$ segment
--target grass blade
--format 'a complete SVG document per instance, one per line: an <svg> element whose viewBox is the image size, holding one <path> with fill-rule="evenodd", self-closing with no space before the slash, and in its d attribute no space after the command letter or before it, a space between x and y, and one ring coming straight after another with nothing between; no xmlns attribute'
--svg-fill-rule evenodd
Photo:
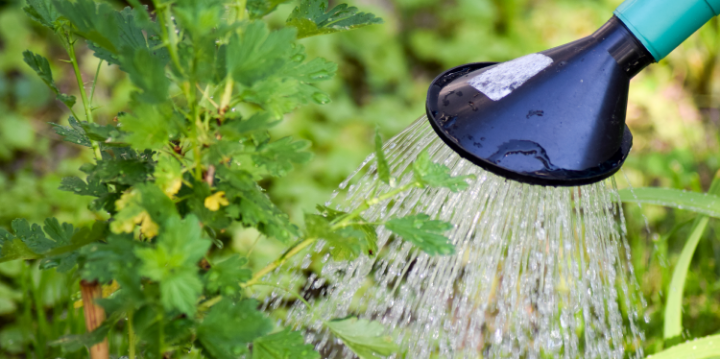
<svg viewBox="0 0 720 359"><path fill-rule="evenodd" d="M706 216L702 216L697 218L691 231L691 234L684 246L679 259L675 267L671 281L668 290L668 298L666 303L664 319L664 339L667 340L682 334L682 302L685 283L692 259L696 250L697 246L705 231L710 218ZM707 196L702 195L703 199L708 197L715 198L720 191L720 170L715 176L708 192Z"/></svg>
<svg viewBox="0 0 720 359"><path fill-rule="evenodd" d="M690 235L682 251L674 271L668 291L668 297L665 309L664 320L664 339L670 339L680 335L682 331L682 302L685 282L692 258L695 252L697 246L706 228L709 221L709 217L703 216L696 220Z"/></svg>
<svg viewBox="0 0 720 359"><path fill-rule="evenodd" d="M663 206L690 211L716 218L720 218L720 197L715 195L684 191L675 189L663 188L639 188L634 190L624 189L619 191L620 197L623 202L650 204Z"/></svg>
<svg viewBox="0 0 720 359"><path fill-rule="evenodd" d="M647 358L658 359L705 359L714 358L720 356L720 335L715 335L691 341L675 346L656 354L647 357Z"/></svg>

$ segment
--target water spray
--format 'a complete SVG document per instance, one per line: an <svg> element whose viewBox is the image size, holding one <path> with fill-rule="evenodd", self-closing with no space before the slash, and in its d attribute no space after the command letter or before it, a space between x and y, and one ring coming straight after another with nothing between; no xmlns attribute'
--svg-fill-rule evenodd
<svg viewBox="0 0 720 359"><path fill-rule="evenodd" d="M337 345L338 340L322 328L325 320L352 315L380 321L394 334L404 351L391 358L565 358L643 358L642 299L630 263L622 208L612 176L619 170L630 152L633 137L625 124L630 79L653 62L660 60L720 11L720 0L628 0L615 11L615 16L592 35L566 45L499 64L477 63L456 67L438 76L429 87L425 115L385 145L387 159L399 187L413 180L407 170L421 151L428 151L433 160L449 167L454 175L474 175L470 188L458 194L446 189L415 189L368 209L362 216L371 223L392 215L402 216L422 212L455 225L449 236L457 252L450 256L431 256L396 238L386 228L378 228L378 253L365 254L352 261L334 261L326 256L321 274L306 279L303 291L323 291L320 299L311 298L314 309L311 314L301 302L291 307L286 322L309 326L308 341L314 342L325 358L353 358L355 354ZM377 168L370 156L359 172L341 185L345 194L334 201L340 211L355 208L373 193L387 193L394 187L377 180ZM318 253L325 251L322 241L314 249ZM309 256L299 262L301 267L309 265Z"/></svg>

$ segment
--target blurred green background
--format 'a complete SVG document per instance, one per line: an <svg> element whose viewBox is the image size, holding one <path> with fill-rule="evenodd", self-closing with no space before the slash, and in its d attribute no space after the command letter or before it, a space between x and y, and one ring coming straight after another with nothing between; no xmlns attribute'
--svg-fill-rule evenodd
<svg viewBox="0 0 720 359"><path fill-rule="evenodd" d="M276 202L299 223L303 214L328 199L335 188L372 150L375 127L388 139L423 114L425 92L430 81L443 70L468 62L507 60L563 44L589 34L609 19L620 0L362 0L349 3L381 16L386 23L346 33L302 40L310 55L324 57L340 64L337 78L321 85L334 99L328 106L310 105L291 114L274 132L276 136L291 134L312 141L316 159L282 179L263 184ZM49 216L77 224L89 223L96 216L85 208L89 200L57 190L61 177L79 174L78 167L92 158L90 151L60 141L46 122L66 122L68 114L22 59L22 51L29 49L50 58L60 91L77 95L77 86L55 37L25 17L21 1L0 0L0 227L7 227L13 218L23 217L37 223ZM632 154L616 179L619 187L660 186L705 192L720 164L720 74L717 69L720 46L720 25L715 19L664 60L641 73L632 83L627 122L635 137ZM82 333L83 327L32 319L56 308L72 307L72 279L49 271L40 272L30 264L17 262L0 265L0 357L10 357L23 351L30 341L57 339L56 333ZM673 267L688 235L692 213L651 206L625 205L625 210L635 273L648 302L646 310L651 320L646 326L646 351L651 353L662 348L662 312ZM684 321L686 339L718 333L720 326L720 245L717 239L718 224L713 222L697 250L686 285ZM95 95L97 118L108 123L124 107L131 88L116 66L102 66ZM99 61L87 51L81 51L80 60L86 79L93 79ZM257 235L238 227L232 247L243 253ZM278 244L267 240L256 251L268 260L281 250ZM295 5L284 4L271 16L272 23L281 24Z"/></svg>

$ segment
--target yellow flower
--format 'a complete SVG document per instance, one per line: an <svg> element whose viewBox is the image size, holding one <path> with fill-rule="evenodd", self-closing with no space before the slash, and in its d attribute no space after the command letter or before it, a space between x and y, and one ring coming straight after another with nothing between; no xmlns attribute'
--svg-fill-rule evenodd
<svg viewBox="0 0 720 359"><path fill-rule="evenodd" d="M219 191L212 195L207 197L204 202L205 207L211 210L211 211L215 211L219 210L220 206L225 206L230 205L228 201L225 197L225 191Z"/></svg>

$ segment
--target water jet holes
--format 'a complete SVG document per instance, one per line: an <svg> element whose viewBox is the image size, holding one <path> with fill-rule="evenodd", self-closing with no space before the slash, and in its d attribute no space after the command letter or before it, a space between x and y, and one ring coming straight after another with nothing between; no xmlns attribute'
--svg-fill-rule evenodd
<svg viewBox="0 0 720 359"><path fill-rule="evenodd" d="M529 119L534 116L543 117L544 115L544 111L540 110L530 110L526 117L528 119Z"/></svg>

